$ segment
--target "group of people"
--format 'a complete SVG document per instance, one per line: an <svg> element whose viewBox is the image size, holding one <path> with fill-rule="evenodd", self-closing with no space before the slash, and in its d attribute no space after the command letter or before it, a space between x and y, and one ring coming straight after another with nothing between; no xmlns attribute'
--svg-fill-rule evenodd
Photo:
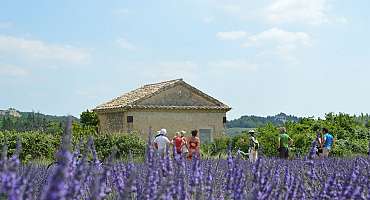
<svg viewBox="0 0 370 200"><path fill-rule="evenodd" d="M173 145L175 156L182 156L186 158L191 159L195 156L200 156L200 140L198 136L198 132L197 130L193 130L191 131L191 135L190 137L186 137L186 131L182 131L176 132L176 135L170 141L167 135L167 130L165 129L160 129L162 130L158 131L154 138L153 142L154 148L159 156L164 156L169 149L171 145Z"/></svg>
<svg viewBox="0 0 370 200"><path fill-rule="evenodd" d="M330 152L332 149L334 145L335 140L333 136L329 131L327 128L323 128L321 132L318 133L317 138L316 153L318 157L328 157Z"/></svg>
<svg viewBox="0 0 370 200"><path fill-rule="evenodd" d="M164 156L170 145L173 145L175 156L182 156L186 158L191 159L195 156L200 156L200 140L198 136L198 130L191 130L191 136L186 137L186 131L182 131L176 132L176 135L170 140L167 138L167 129L160 129L155 136L153 143L155 149L158 155ZM321 132L318 134L317 141L316 153L318 157L328 157L331 150L334 144L334 138L327 128L323 128ZM293 139L288 135L285 127L280 127L279 130L280 133L278 139L277 149L279 153L279 157L285 159L289 158L289 150L291 145L293 145ZM248 153L245 153L239 150L239 153L249 156L249 160L253 162L257 161L258 157L259 142L255 136L255 131L253 130L249 130L249 134Z"/></svg>
<svg viewBox="0 0 370 200"><path fill-rule="evenodd" d="M330 151L331 151L335 141L333 136L329 131L327 128L323 128L319 134L318 133L316 151L318 157L324 158L329 156ZM279 130L280 133L278 139L277 149L279 153L279 157L284 159L288 159L289 157L289 150L291 145L293 145L293 141L291 137L288 135L285 127L280 127ZM243 153L245 152L239 151L239 152L245 155L249 154L249 159L252 163L256 161L258 157L258 153L259 143L255 136L255 131L253 130L249 130L249 134L250 134L248 153Z"/></svg>
<svg viewBox="0 0 370 200"><path fill-rule="evenodd" d="M316 141L317 141L316 150L317 157L322 158L328 157L330 152L332 149L335 140L333 136L329 131L327 128L322 128L322 129L318 134ZM279 155L281 158L285 158L285 159L289 157L289 146L293 144L293 141L287 133L285 128L281 126L280 130L279 128L280 132L278 143L278 147Z"/></svg>

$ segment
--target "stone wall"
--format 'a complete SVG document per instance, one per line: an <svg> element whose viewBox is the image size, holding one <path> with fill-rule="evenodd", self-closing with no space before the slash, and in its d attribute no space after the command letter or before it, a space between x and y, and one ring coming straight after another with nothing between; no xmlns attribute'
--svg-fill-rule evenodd
<svg viewBox="0 0 370 200"><path fill-rule="evenodd" d="M125 120L124 121L124 127L126 127L126 131L128 126L133 131L138 133L145 139L147 139L148 130L151 126L153 131L159 130L162 128L166 128L168 132L169 137L173 137L177 131L183 130L187 131L187 135L190 136L190 131L194 129L211 129L211 141L215 138L220 136L224 134L225 132L223 121L223 117L227 116L225 112L199 111L196 110L192 111L180 111L182 110L174 111L147 111L144 110L140 111L129 111L124 113ZM127 124L127 116L133 116L133 124Z"/></svg>
<svg viewBox="0 0 370 200"><path fill-rule="evenodd" d="M123 120L127 120L126 119L123 112L116 112L112 113L98 113L98 117L100 122L99 127L101 132L106 132L110 133L119 132L126 132L124 125L126 121Z"/></svg>

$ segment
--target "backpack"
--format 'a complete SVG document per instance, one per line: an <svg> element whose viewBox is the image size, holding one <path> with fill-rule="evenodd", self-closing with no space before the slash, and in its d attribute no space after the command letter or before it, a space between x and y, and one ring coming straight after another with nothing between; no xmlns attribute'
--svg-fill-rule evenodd
<svg viewBox="0 0 370 200"><path fill-rule="evenodd" d="M254 149L257 150L259 149L259 142L254 142Z"/></svg>
<svg viewBox="0 0 370 200"><path fill-rule="evenodd" d="M176 137L174 141L177 152L181 152L182 149L181 148L183 143L183 139L180 137Z"/></svg>
<svg viewBox="0 0 370 200"><path fill-rule="evenodd" d="M258 150L259 148L259 142L254 138L249 139L252 141L254 150Z"/></svg>

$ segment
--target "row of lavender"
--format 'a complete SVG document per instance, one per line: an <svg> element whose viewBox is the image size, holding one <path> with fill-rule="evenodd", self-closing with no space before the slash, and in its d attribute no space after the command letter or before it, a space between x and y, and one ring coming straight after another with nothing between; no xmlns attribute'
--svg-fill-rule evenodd
<svg viewBox="0 0 370 200"><path fill-rule="evenodd" d="M50 167L33 165L21 166L17 156L21 149L19 144L16 152L9 160L6 155L6 146L4 146L0 164L0 196L10 199L138 199L370 199L370 158L361 157L346 159L308 160L293 160L289 161L272 158L262 158L253 164L236 156L229 155L227 160L207 160L195 159L191 161L187 161L180 157L173 158L169 156L158 158L149 145L145 163L121 162L114 162L114 151L108 160L103 163L97 158L92 140L89 141L84 149L82 141L73 153L69 152L71 127L69 122L60 150L57 155L58 163Z"/></svg>

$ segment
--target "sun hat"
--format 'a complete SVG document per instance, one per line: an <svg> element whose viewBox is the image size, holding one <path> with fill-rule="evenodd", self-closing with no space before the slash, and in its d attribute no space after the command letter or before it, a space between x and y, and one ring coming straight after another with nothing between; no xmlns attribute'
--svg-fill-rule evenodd
<svg viewBox="0 0 370 200"><path fill-rule="evenodd" d="M160 134L166 135L167 134L167 130L163 128L160 130Z"/></svg>

